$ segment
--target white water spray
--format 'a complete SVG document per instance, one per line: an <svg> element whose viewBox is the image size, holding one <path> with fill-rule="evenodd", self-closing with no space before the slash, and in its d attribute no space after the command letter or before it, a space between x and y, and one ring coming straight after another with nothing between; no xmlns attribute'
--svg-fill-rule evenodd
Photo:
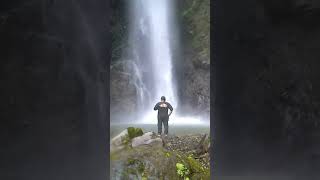
<svg viewBox="0 0 320 180"><path fill-rule="evenodd" d="M176 88L174 84L174 80L172 64L173 64L171 44L172 39L171 36L176 34L177 29L176 24L170 22L174 19L173 4L173 0L130 0L132 9L131 16L130 37L132 53L134 58L134 61L138 68L142 72L136 73L141 77L143 84L140 85L145 88L137 88L138 92L138 102L141 102L141 108L139 113L143 116L139 118L140 120L136 123L157 124L157 112L153 110L153 106L160 101L160 96L165 96L168 102L170 102L174 109L177 109L178 103ZM173 113L169 122L171 124L199 124L202 122L198 119L192 118L182 118ZM146 88L148 93L145 91L141 92L140 90Z"/></svg>

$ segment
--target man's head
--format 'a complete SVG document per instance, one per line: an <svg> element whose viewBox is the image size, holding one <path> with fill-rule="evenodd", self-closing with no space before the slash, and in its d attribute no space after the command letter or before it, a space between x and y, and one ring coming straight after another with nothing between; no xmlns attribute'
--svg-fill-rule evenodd
<svg viewBox="0 0 320 180"><path fill-rule="evenodd" d="M165 96L162 96L161 99L162 102L165 102L166 100Z"/></svg>

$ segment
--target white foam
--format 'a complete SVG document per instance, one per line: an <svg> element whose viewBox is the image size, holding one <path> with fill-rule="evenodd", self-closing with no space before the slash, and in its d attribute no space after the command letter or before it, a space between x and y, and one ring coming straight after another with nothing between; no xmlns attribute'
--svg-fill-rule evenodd
<svg viewBox="0 0 320 180"><path fill-rule="evenodd" d="M169 125L206 125L210 124L206 121L203 120L199 117L185 116L177 115L173 113L170 117L169 120ZM158 120L157 119L157 111L153 111L155 112L149 112L144 116L142 120L136 122L139 124L157 124Z"/></svg>

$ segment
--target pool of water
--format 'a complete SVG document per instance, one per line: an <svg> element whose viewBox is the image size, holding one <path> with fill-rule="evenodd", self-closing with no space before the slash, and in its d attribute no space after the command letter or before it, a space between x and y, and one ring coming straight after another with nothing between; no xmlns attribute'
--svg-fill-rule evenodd
<svg viewBox="0 0 320 180"><path fill-rule="evenodd" d="M181 135L205 133L209 134L210 132L210 128L209 124L207 125L202 124L200 125L170 125L169 123L169 135ZM110 126L110 138L112 138L128 127L137 127L142 128L144 132L153 131L153 132L157 132L157 125L155 124L113 124L111 125Z"/></svg>

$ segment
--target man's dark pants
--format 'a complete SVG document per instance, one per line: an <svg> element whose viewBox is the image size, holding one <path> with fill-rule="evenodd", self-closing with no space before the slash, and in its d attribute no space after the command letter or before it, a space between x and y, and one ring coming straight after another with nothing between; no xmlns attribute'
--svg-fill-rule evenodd
<svg viewBox="0 0 320 180"><path fill-rule="evenodd" d="M165 128L164 133L167 134L168 134L168 123L169 117L159 117L158 115L158 133L161 134L162 132L162 123L164 126L164 130Z"/></svg>

